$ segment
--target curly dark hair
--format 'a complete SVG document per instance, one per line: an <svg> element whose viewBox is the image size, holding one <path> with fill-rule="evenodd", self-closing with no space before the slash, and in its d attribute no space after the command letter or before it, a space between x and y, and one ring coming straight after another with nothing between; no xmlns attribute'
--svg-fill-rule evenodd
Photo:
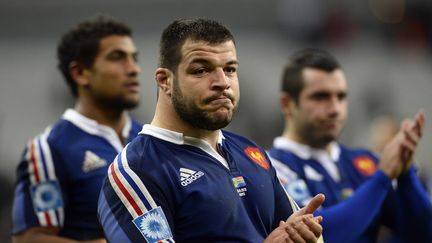
<svg viewBox="0 0 432 243"><path fill-rule="evenodd" d="M91 68L99 50L100 40L105 37L113 35L128 36L132 35L131 29L124 23L118 21L108 16L100 15L81 22L63 35L57 47L58 67L65 79L75 97L77 96L77 86L70 73L69 66L74 61L87 68Z"/></svg>

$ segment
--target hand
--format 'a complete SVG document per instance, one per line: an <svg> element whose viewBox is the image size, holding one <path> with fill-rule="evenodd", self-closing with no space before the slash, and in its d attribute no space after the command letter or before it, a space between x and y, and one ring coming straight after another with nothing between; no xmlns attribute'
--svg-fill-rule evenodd
<svg viewBox="0 0 432 243"><path fill-rule="evenodd" d="M278 227L274 230L271 233L265 240L264 243L289 242L299 243L316 242L320 236L322 232L322 227L319 223L323 220L321 216L315 217L311 214L324 202L325 198L323 194L318 194L304 207L290 216L286 222L281 221Z"/></svg>
<svg viewBox="0 0 432 243"><path fill-rule="evenodd" d="M82 242L84 243L106 243L107 242L104 238L100 238L100 239L86 241Z"/></svg>
<svg viewBox="0 0 432 243"><path fill-rule="evenodd" d="M425 116L423 112L418 112L415 117L415 121L410 120L406 118L402 123L400 129L393 139L384 147L379 165L379 169L381 169L386 175L392 179L397 178L402 172L408 170L412 163L412 158L422 135L424 127Z"/></svg>
<svg viewBox="0 0 432 243"><path fill-rule="evenodd" d="M405 121L402 124L402 128L407 131L405 133L409 142L403 146L408 148L403 148L402 153L402 159L404 166L403 171L405 172L411 167L413 160L414 155L416 148L422 137L424 129L425 121L425 115L423 111L416 113L415 122Z"/></svg>

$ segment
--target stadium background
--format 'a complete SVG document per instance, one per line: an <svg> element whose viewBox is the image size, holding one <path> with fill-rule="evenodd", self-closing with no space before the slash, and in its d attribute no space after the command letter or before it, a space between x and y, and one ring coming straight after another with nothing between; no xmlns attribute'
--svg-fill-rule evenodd
<svg viewBox="0 0 432 243"><path fill-rule="evenodd" d="M425 0L370 0L366 1L346 0L235 0L181 0L130 0L114 1L80 0L68 1L48 0L40 1L20 0L1 0L0 5L0 194L0 242L7 242L10 224L10 207L16 166L23 148L27 140L58 119L65 109L73 104L73 100L65 83L56 68L55 48L60 35L77 22L98 13L105 13L128 23L133 28L135 42L140 51L142 98L140 106L133 111L134 116L145 123L150 122L153 115L156 97L156 87L153 76L157 61L158 42L162 29L174 19L180 17L206 17L218 20L229 26L236 38L240 70L241 100L238 112L228 129L244 134L266 147L270 146L273 138L281 133L282 121L278 105L278 90L282 68L289 54L300 48L312 46L328 49L340 60L348 77L350 110L348 123L340 140L352 146L368 146L370 123L378 115L388 114L398 118L413 115L419 108L423 108L429 118L424 137L417 156L425 183L429 183L429 175L432 170L432 28L432 2Z"/></svg>

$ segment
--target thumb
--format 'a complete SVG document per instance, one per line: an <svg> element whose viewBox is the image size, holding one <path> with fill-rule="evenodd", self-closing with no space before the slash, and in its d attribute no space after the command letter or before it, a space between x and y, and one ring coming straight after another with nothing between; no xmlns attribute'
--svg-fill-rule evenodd
<svg viewBox="0 0 432 243"><path fill-rule="evenodd" d="M325 198L324 194L320 193L313 198L312 199L305 207L301 208L298 212L299 214L297 215L311 214L320 207L323 202L324 202Z"/></svg>

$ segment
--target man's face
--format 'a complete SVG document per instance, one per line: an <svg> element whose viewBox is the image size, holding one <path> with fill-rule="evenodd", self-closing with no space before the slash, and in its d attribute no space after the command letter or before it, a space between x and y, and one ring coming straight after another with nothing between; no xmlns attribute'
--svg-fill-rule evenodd
<svg viewBox="0 0 432 243"><path fill-rule="evenodd" d="M228 125L232 119L233 113L237 107L240 95L237 73L238 64L235 47L233 41L228 41L220 44L210 45L206 42L200 41L193 41L187 40L182 47L181 51L182 55L173 83L173 89L171 97L173 105L181 119L194 127L206 130L216 130L224 127Z"/></svg>
<svg viewBox="0 0 432 243"><path fill-rule="evenodd" d="M112 35L101 39L99 45L99 50L96 56L92 67L84 70L89 80L88 85L89 94L93 97L94 101L102 105L120 109L125 109L134 107L138 104L140 95L139 93L140 89L139 85L138 76L140 69L137 63L137 50L131 38L127 36Z"/></svg>
<svg viewBox="0 0 432 243"><path fill-rule="evenodd" d="M313 147L321 148L337 138L344 126L347 115L347 86L345 77L342 71L339 69L329 73L318 69L307 68L302 71L304 86L299 96L298 103L292 102L292 124L295 128L300 139L303 142Z"/></svg>

